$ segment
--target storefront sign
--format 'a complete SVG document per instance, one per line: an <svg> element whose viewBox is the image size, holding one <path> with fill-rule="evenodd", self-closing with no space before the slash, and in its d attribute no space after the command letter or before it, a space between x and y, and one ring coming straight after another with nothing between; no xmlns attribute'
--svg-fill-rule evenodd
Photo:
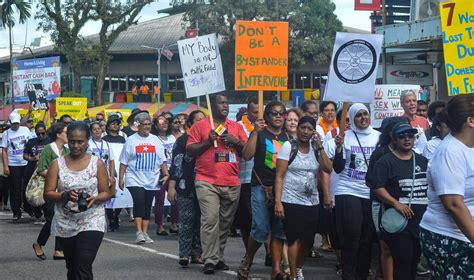
<svg viewBox="0 0 474 280"><path fill-rule="evenodd" d="M235 90L287 90L288 84L288 41L289 31L287 22L267 22L243 21L237 20L236 25L235 76Z"/></svg>
<svg viewBox="0 0 474 280"><path fill-rule="evenodd" d="M66 114L71 116L75 120L85 120L85 115L87 111L87 98L81 98L63 97L60 98L56 98L56 111L57 115L56 118L60 118L61 116Z"/></svg>
<svg viewBox="0 0 474 280"><path fill-rule="evenodd" d="M325 89L324 100L333 101L371 103L373 99L373 94L375 86L376 73L383 37L382 35L374 34L367 34L347 33L337 32L331 61L329 77L327 85Z"/></svg>
<svg viewBox="0 0 474 280"><path fill-rule="evenodd" d="M34 109L48 109L47 101L59 96L60 92L60 75L61 71L60 62L60 56L55 57L37 58L33 59L19 60L14 60L12 64L13 76L13 88L14 100L19 103L30 102Z"/></svg>
<svg viewBox="0 0 474 280"><path fill-rule="evenodd" d="M440 11L442 30L443 46L448 92L449 96L474 92L474 17L473 2L470 0L452 0L440 4Z"/></svg>
<svg viewBox="0 0 474 280"><path fill-rule="evenodd" d="M371 118L371 125L374 127L380 127L382 122L384 118L402 116L404 112L400 102L400 95L404 92L409 90L413 91L418 94L421 89L419 85L408 85L390 84L385 85L376 85L373 102L370 104Z"/></svg>
<svg viewBox="0 0 474 280"><path fill-rule="evenodd" d="M223 74L222 64L216 34L210 34L208 35L182 40L177 42L187 98L194 97L219 92L225 90L225 84Z"/></svg>
<svg viewBox="0 0 474 280"><path fill-rule="evenodd" d="M433 85L433 66L430 64L414 64L408 65L402 64L404 65L387 65L386 69L387 71L387 84L416 84L424 86L429 86Z"/></svg>

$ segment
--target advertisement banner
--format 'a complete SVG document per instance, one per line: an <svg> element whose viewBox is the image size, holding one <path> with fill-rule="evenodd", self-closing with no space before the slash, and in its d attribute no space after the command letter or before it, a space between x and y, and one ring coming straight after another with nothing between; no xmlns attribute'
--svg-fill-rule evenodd
<svg viewBox="0 0 474 280"><path fill-rule="evenodd" d="M440 4L440 10L443 44L443 49L445 64L448 93L449 96L474 92L474 23L473 2L470 0L451 0Z"/></svg>
<svg viewBox="0 0 474 280"><path fill-rule="evenodd" d="M417 84L423 86L429 86L433 85L433 64L403 64L401 65L387 65L386 69L387 71L387 84Z"/></svg>
<svg viewBox="0 0 474 280"><path fill-rule="evenodd" d="M61 116L66 114L71 116L75 120L85 120L85 115L87 111L87 98L64 97L57 97L56 100L56 111L57 115L56 117L58 120Z"/></svg>
<svg viewBox="0 0 474 280"><path fill-rule="evenodd" d="M61 72L60 59L59 55L54 57L38 58L22 60L12 60L13 89L14 101L20 103L30 102L34 109L48 109L47 104L47 100L51 100L57 97L61 91L60 78Z"/></svg>
<svg viewBox="0 0 474 280"><path fill-rule="evenodd" d="M418 94L421 90L421 87L418 85L407 85L389 84L384 85L377 85L374 94L374 101L370 104L371 120L371 125L376 128L380 127L383 119L390 117L402 116L404 112L400 102L400 96L403 92L411 90Z"/></svg>
<svg viewBox="0 0 474 280"><path fill-rule="evenodd" d="M133 200L131 194L126 187L123 191L119 188L118 183L119 179L116 176L116 197L109 199L106 203L105 208L129 208L133 207ZM109 147L114 155L115 159L115 164L116 174L119 175L119 170L120 164L118 160L122 151L124 144L118 143L109 143Z"/></svg>
<svg viewBox="0 0 474 280"><path fill-rule="evenodd" d="M288 45L289 29L288 22L267 22L245 21L237 20L236 26L235 65L235 90L287 90L288 84Z"/></svg>
<svg viewBox="0 0 474 280"><path fill-rule="evenodd" d="M354 10L369 11L380 11L381 9L381 0L355 0Z"/></svg>
<svg viewBox="0 0 474 280"><path fill-rule="evenodd" d="M210 34L206 35L177 41L181 65L187 98L224 91L225 87L222 64L216 34Z"/></svg>
<svg viewBox="0 0 474 280"><path fill-rule="evenodd" d="M105 116L105 120L107 121L109 116L110 115L114 114L119 113L122 115L122 124L123 126L127 126L128 125L127 120L128 118L131 114L131 109L105 109L104 112Z"/></svg>
<svg viewBox="0 0 474 280"><path fill-rule="evenodd" d="M383 35L373 34L362 34L337 32L332 56L328 80L325 90L324 100L331 101L352 102L371 103L373 100L373 94L375 86L376 75L383 39Z"/></svg>

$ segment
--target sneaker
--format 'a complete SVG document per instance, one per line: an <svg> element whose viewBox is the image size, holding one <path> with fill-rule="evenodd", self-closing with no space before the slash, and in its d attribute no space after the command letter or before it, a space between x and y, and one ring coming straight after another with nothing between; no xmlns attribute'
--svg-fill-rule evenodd
<svg viewBox="0 0 474 280"><path fill-rule="evenodd" d="M230 269L228 265L226 265L223 261L219 261L215 266L215 270L228 270Z"/></svg>
<svg viewBox="0 0 474 280"><path fill-rule="evenodd" d="M215 270L215 268L214 264L210 263L206 263L203 267L203 273L206 274L214 274Z"/></svg>
<svg viewBox="0 0 474 280"><path fill-rule="evenodd" d="M47 222L43 220L39 218L35 220L34 225L43 225Z"/></svg>
<svg viewBox="0 0 474 280"><path fill-rule="evenodd" d="M427 275L431 273L429 269L425 268L421 263L418 263L416 272L418 276L420 276Z"/></svg>
<svg viewBox="0 0 474 280"><path fill-rule="evenodd" d="M136 235L136 243L138 244L142 244L146 242L146 240L144 236L143 232L137 232Z"/></svg>
<svg viewBox="0 0 474 280"><path fill-rule="evenodd" d="M150 238L148 234L147 233L143 233L144 239L145 239L145 243L154 243L154 240Z"/></svg>
<svg viewBox="0 0 474 280"><path fill-rule="evenodd" d="M304 280L304 277L302 268L296 268L296 280Z"/></svg>

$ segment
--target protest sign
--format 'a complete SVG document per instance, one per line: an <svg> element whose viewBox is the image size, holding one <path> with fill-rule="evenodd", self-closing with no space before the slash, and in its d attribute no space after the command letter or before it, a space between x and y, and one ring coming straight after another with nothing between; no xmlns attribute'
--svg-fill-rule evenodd
<svg viewBox="0 0 474 280"><path fill-rule="evenodd" d="M33 109L48 109L47 101L59 96L60 92L60 72L61 74L60 59L59 55L54 57L38 58L22 60L13 60L12 64L13 88L13 94L15 102L31 102Z"/></svg>
<svg viewBox="0 0 474 280"><path fill-rule="evenodd" d="M215 34L211 34L203 36L177 41L181 65L187 98L194 97L219 92L225 90L225 84L223 74L222 64L217 39Z"/></svg>
<svg viewBox="0 0 474 280"><path fill-rule="evenodd" d="M371 120L371 125L374 127L380 127L382 122L385 118L401 116L405 113L401 105L400 101L400 97L401 93L411 90L418 94L421 89L420 85L408 85L390 84L385 85L376 85L374 93L374 101L370 104Z"/></svg>
<svg viewBox="0 0 474 280"><path fill-rule="evenodd" d="M105 119L107 121L109 116L112 114L120 113L122 117L122 124L123 126L127 126L128 125L127 120L128 118L131 114L131 109L106 109L105 111L104 109Z"/></svg>
<svg viewBox="0 0 474 280"><path fill-rule="evenodd" d="M34 125L41 121L45 121L45 124L47 128L50 126L50 122L49 111L46 120L44 119L46 110L33 110L30 114L30 115L29 119L32 120ZM18 112L22 118L27 115L28 111L28 109L19 109Z"/></svg>
<svg viewBox="0 0 474 280"><path fill-rule="evenodd" d="M375 86L376 72L383 39L383 35L373 34L365 34L347 33L337 32L329 73L328 82L325 88L324 100L332 101L353 102L371 103L373 99L373 94Z"/></svg>
<svg viewBox="0 0 474 280"><path fill-rule="evenodd" d="M235 75L235 90L287 90L288 80L288 41L289 31L287 22L268 22L242 21L238 20L236 24Z"/></svg>
<svg viewBox="0 0 474 280"><path fill-rule="evenodd" d="M107 201L104 208L126 208L133 207L133 200L130 193L126 187L122 192L118 185L118 178L116 178L116 194L115 198L112 198ZM109 148L112 152L115 158L115 166L116 174L119 174L120 163L118 161L122 151L124 144L118 143L109 143Z"/></svg>
<svg viewBox="0 0 474 280"><path fill-rule="evenodd" d="M87 111L87 98L59 97L56 100L56 110L58 120L61 116L66 114L71 116L75 120L85 120L85 115Z"/></svg>
<svg viewBox="0 0 474 280"><path fill-rule="evenodd" d="M449 96L470 93L474 93L474 15L473 2L470 0L456 0L440 4L440 12L442 29L443 47L448 92Z"/></svg>

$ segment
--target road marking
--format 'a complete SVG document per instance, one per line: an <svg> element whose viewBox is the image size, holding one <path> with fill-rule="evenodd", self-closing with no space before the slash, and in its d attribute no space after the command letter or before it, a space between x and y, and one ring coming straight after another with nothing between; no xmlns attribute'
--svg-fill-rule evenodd
<svg viewBox="0 0 474 280"><path fill-rule="evenodd" d="M157 255L168 258L176 260L179 260L179 256L171 254L160 252L156 250L139 245L131 244L111 239L107 238L103 238L103 240L119 245L120 245L140 250ZM234 271L229 270L227 271L220 271L222 272L229 275L235 276L239 275Z"/></svg>

